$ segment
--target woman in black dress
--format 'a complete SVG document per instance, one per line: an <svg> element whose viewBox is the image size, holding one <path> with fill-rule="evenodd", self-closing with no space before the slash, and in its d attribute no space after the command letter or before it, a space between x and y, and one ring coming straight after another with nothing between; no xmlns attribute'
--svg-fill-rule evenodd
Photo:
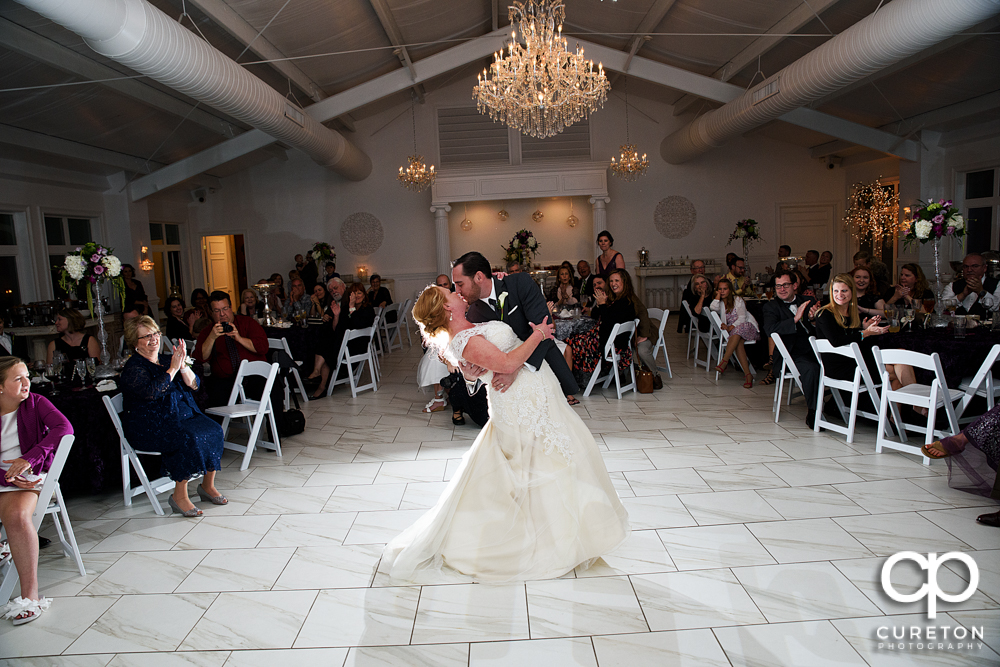
<svg viewBox="0 0 1000 667"><path fill-rule="evenodd" d="M375 316L374 308L369 302L363 286L359 283L351 283L340 304L333 302L327 311L331 318L331 323L324 325L315 360L314 369L309 378L320 377L320 385L311 398L321 398L325 393L332 369L336 367L343 339L347 331L367 328L374 324ZM370 342L358 338L349 344L349 353L354 354L362 353Z"/></svg>
<svg viewBox="0 0 1000 667"><path fill-rule="evenodd" d="M195 288L191 294L191 299L192 307L199 309L204 317L210 317L209 299L208 294L203 288Z"/></svg>
<svg viewBox="0 0 1000 667"><path fill-rule="evenodd" d="M830 282L831 301L817 311L815 322L817 339L827 339L835 348L861 342L865 337L885 333L889 327L878 327L879 317L875 316L861 320L855 286L851 274L839 274ZM826 376L842 380L853 380L856 364L846 357L828 354L822 357ZM874 379L878 377L878 371L869 345L862 349L867 368Z"/></svg>
<svg viewBox="0 0 1000 667"><path fill-rule="evenodd" d="M856 289L859 315L860 317L881 316L885 308L885 303L878 291L870 268L866 266L856 266L850 273L854 281Z"/></svg>
<svg viewBox="0 0 1000 667"><path fill-rule="evenodd" d="M912 308L917 312L923 308L927 313L933 310L935 297L920 266L914 263L903 264L900 270L899 281L882 295L887 305L904 305L908 308Z"/></svg>
<svg viewBox="0 0 1000 667"><path fill-rule="evenodd" d="M89 357L98 357L100 353L100 346L97 340L85 331L86 321L81 313L75 309L61 309L57 314L55 320L56 332L62 335L48 344L46 363L51 365L54 352L59 351L70 361L85 359Z"/></svg>
<svg viewBox="0 0 1000 667"><path fill-rule="evenodd" d="M125 290L123 312L128 312L135 310L141 315L150 315L148 299L141 283L134 279L135 274L135 270L133 266L129 264L122 264L121 271Z"/></svg>
<svg viewBox="0 0 1000 667"><path fill-rule="evenodd" d="M597 274L608 278L613 270L618 269L625 269L625 264L622 255L613 248L614 239L610 232L606 231L602 231L598 234L597 241L597 245L602 251L596 260Z"/></svg>
<svg viewBox="0 0 1000 667"><path fill-rule="evenodd" d="M190 330L184 320L185 303L178 297L168 297L165 306L167 314L165 330L167 338L173 341L187 339L191 338Z"/></svg>

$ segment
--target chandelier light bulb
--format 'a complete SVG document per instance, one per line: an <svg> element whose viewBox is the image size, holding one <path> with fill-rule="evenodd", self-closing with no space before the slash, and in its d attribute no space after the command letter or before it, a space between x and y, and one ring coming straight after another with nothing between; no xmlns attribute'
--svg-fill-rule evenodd
<svg viewBox="0 0 1000 667"><path fill-rule="evenodd" d="M408 157L408 166L399 168L397 179L404 187L413 192L421 192L433 185L436 179L435 167L424 163L422 155L417 154L415 135L415 119L414 104L411 98L411 116L414 154Z"/></svg>

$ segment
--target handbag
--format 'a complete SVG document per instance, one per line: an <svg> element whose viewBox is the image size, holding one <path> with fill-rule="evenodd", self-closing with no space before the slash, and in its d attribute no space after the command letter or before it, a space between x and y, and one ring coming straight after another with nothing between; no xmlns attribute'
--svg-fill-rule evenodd
<svg viewBox="0 0 1000 667"><path fill-rule="evenodd" d="M644 394L651 394L654 390L654 386L653 373L643 365L638 364L635 372L636 380L636 392Z"/></svg>

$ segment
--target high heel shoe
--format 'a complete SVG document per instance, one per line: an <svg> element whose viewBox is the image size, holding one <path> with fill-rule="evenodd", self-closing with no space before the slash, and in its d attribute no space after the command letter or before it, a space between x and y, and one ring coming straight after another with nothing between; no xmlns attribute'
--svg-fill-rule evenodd
<svg viewBox="0 0 1000 667"><path fill-rule="evenodd" d="M745 381L743 385L744 388L752 388L754 384L754 377L749 373L745 373Z"/></svg>
<svg viewBox="0 0 1000 667"><path fill-rule="evenodd" d="M168 496L168 503L172 510L172 513L181 515L188 518L196 518L202 515L202 511L195 506L188 510L181 510L174 500L172 496Z"/></svg>
<svg viewBox="0 0 1000 667"><path fill-rule="evenodd" d="M724 373L728 366L728 360L724 360L718 364L715 369L720 375L724 374Z"/></svg>
<svg viewBox="0 0 1000 667"><path fill-rule="evenodd" d="M198 484L197 491L198 495L201 500L210 502L216 505L224 505L228 504L228 500L224 495L211 496L204 490L201 484Z"/></svg>
<svg viewBox="0 0 1000 667"><path fill-rule="evenodd" d="M315 391L310 397L310 399L319 399L325 397L326 393L326 386L322 386Z"/></svg>

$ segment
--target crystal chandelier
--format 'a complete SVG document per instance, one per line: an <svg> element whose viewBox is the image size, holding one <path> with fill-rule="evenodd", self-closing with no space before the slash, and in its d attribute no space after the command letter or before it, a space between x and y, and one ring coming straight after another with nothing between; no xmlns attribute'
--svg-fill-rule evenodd
<svg viewBox="0 0 1000 667"><path fill-rule="evenodd" d="M435 167L432 165L428 168L421 155L417 154L415 135L415 120L414 103L411 97L411 113L414 153L408 157L408 166L399 168L397 178L400 183L409 190L415 192L421 192L434 183L436 179Z"/></svg>
<svg viewBox="0 0 1000 667"><path fill-rule="evenodd" d="M583 50L578 47L575 53L568 51L567 40L561 34L565 13L561 0L529 0L525 3L515 1L509 10L509 19L516 28L512 33L506 57L502 49L494 54L494 62L478 76L478 84L473 90L479 112L524 134L540 139L553 136L602 107L610 87L601 64L595 70L593 61L585 60ZM523 46L517 39L518 30L524 42Z"/></svg>
<svg viewBox="0 0 1000 667"><path fill-rule="evenodd" d="M645 152L640 159L636 146L630 142L629 133L629 122L627 84L627 77L625 77L625 85L626 137L626 143L620 147L620 161L616 162L615 157L611 158L611 169L613 174L626 181L634 181L645 174L649 164Z"/></svg>

